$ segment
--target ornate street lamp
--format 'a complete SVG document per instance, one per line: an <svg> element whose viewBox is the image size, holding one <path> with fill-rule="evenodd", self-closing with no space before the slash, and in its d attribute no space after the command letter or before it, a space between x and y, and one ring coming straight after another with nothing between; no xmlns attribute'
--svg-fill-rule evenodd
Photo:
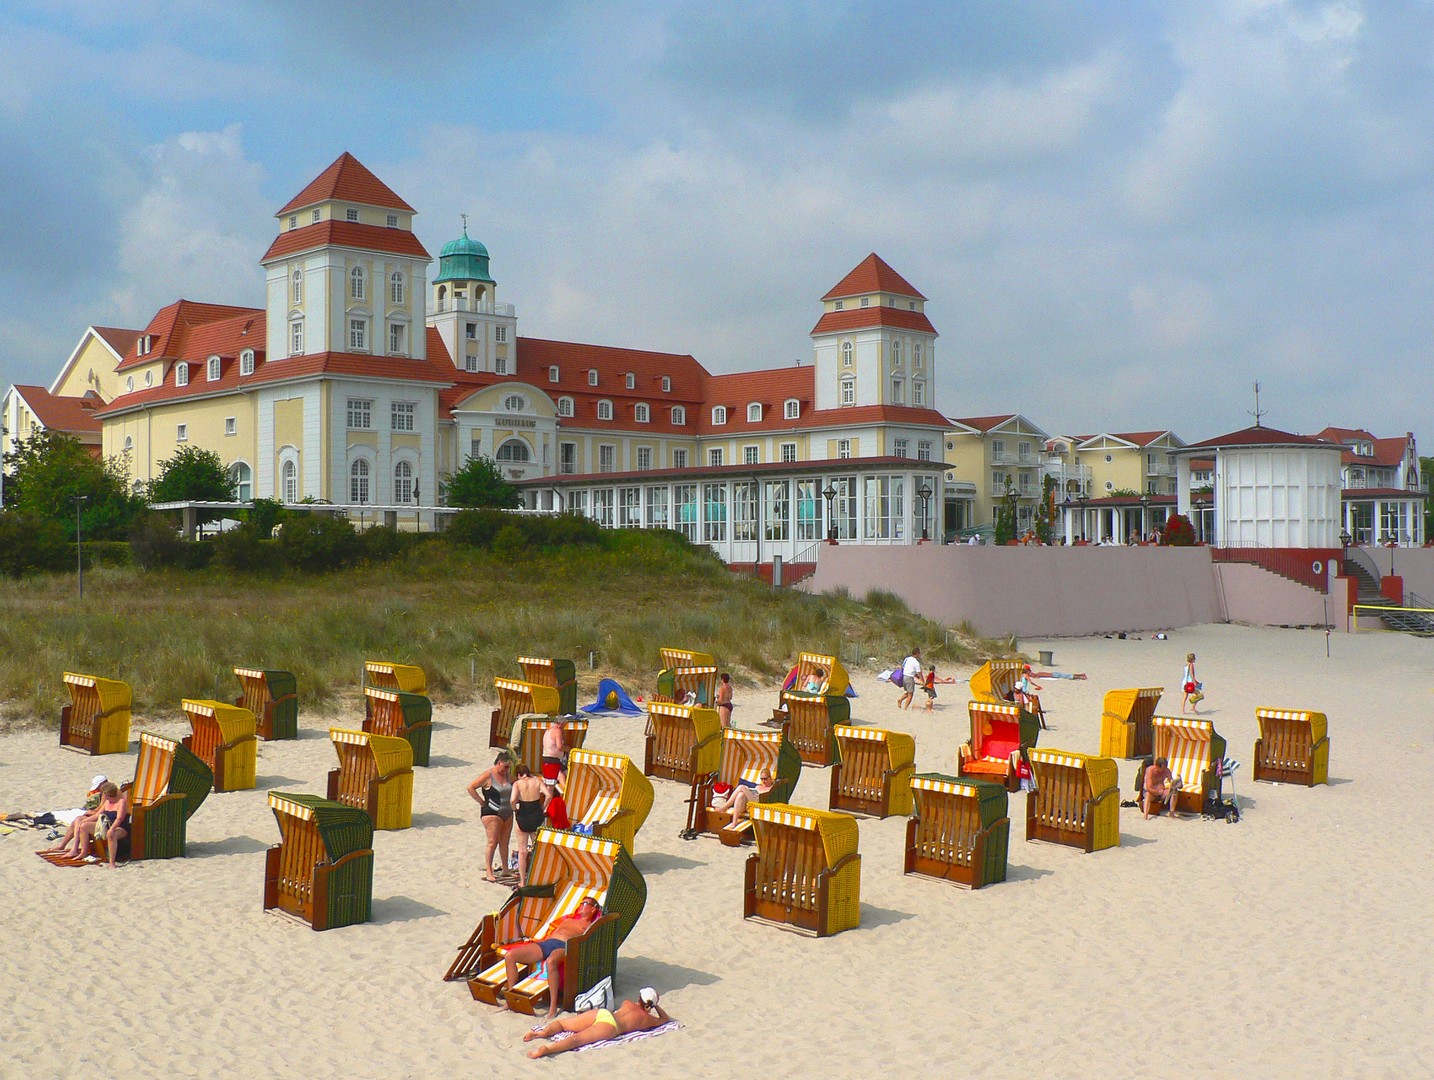
<svg viewBox="0 0 1434 1080"><path fill-rule="evenodd" d="M828 527L827 538L829 543L836 544L837 540L837 528L834 518L834 501L838 493L830 481L827 488L821 493L827 502L827 515Z"/></svg>
<svg viewBox="0 0 1434 1080"><path fill-rule="evenodd" d="M1395 569L1394 551L1398 544L1398 536L1397 532L1390 532L1385 534L1385 545L1390 549L1390 577L1396 576Z"/></svg>
<svg viewBox="0 0 1434 1080"><path fill-rule="evenodd" d="M933 491L928 482L924 482L917 490L916 494L921 498L923 505L922 534L920 538L924 541L929 540L929 504Z"/></svg>
<svg viewBox="0 0 1434 1080"><path fill-rule="evenodd" d="M1081 490L1077 497L1077 501L1080 507L1081 514L1080 527L1080 538L1083 542L1087 540L1086 530L1086 509L1089 497L1084 490Z"/></svg>
<svg viewBox="0 0 1434 1080"><path fill-rule="evenodd" d="M1341 566L1342 570L1347 562L1349 548L1353 542L1353 538L1346 527L1342 529L1339 535L1339 539L1342 547L1342 553Z"/></svg>

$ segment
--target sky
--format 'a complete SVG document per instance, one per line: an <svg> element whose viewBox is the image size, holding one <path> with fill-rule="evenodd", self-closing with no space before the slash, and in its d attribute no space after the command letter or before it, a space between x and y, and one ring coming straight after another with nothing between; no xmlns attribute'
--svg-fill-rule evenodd
<svg viewBox="0 0 1434 1080"><path fill-rule="evenodd" d="M1019 411L1052 435L1168 429L1190 443L1250 425L1257 380L1265 425L1308 434L1330 424L1434 440L1424 379L1434 339L1434 1L961 2L449 2L357 0L138 1L0 0L0 383L50 383L89 324L139 328L175 298L263 306L260 257L279 228L273 214L344 150L352 153L420 212L414 229L431 253L468 227L490 250L499 299L517 305L520 335L692 354L714 374L810 361L820 297L873 250L925 295L937 331L937 407L953 418Z"/></svg>

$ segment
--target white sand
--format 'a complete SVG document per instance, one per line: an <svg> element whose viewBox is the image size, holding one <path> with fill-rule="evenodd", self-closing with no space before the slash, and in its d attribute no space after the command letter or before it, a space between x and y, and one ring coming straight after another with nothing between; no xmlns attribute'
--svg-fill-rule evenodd
<svg viewBox="0 0 1434 1080"><path fill-rule="evenodd" d="M1137 810L1121 811L1122 846L1093 854L1024 840L1024 796L1013 797L1009 882L972 892L900 872L905 819L861 820L862 927L819 941L740 919L744 852L681 838L686 789L657 780L657 804L637 842L650 901L619 959L619 993L652 983L686 1029L638 1044L532 1064L519 1047L530 1020L473 1002L463 986L440 981L457 947L507 890L479 881L484 832L463 787L486 761L487 706L441 710L433 737L434 767L417 770L413 829L377 835L373 923L321 933L262 911L263 850L279 838L262 788L322 792L333 755L320 719L301 716L302 740L260 745L259 790L210 796L189 824L189 857L110 870L53 868L31 853L41 837L23 830L0 840L0 980L6 1003L0 1073L6 1077L213 1075L444 1077L641 1070L645 1075L870 1077L894 1073L1000 1076L1404 1076L1434 1074L1429 933L1432 643L1389 634L1336 635L1327 661L1323 633L1212 626L1172 633L1169 641L1086 639L1023 643L1054 650L1057 670L1088 672L1088 682L1047 681L1045 746L1096 752L1103 691L1118 686L1165 685L1162 713L1179 713L1178 679L1186 650L1197 652L1210 716L1243 766L1235 782L1246 817L1234 826L1197 819L1144 821ZM96 771L128 780L135 754L92 759L58 749L51 734L0 741L0 810L68 806ZM1330 715L1332 784L1314 789L1249 782L1257 705L1318 708ZM919 769L950 771L967 729L964 683L945 688L937 711L895 712L896 690L858 672L854 718L915 734ZM588 745L642 757L642 719L595 721ZM740 691L737 722L749 726L768 715L776 689ZM807 768L793 802L825 807L830 773ZM1134 764L1121 762L1123 797L1130 797Z"/></svg>

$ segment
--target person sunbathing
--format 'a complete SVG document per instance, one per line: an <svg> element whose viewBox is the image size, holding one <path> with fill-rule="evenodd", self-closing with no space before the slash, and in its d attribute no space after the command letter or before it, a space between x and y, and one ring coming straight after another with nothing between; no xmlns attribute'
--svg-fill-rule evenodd
<svg viewBox="0 0 1434 1080"><path fill-rule="evenodd" d="M735 826L747 815L749 805L753 802L760 802L762 796L769 794L775 785L770 767L763 767L755 787L748 782L739 782L731 793L724 805L717 808L727 810L731 816L731 825Z"/></svg>
<svg viewBox="0 0 1434 1080"><path fill-rule="evenodd" d="M506 972L505 991L510 990L518 983L518 965L536 965L546 962L549 987L549 1008L547 1016L550 1021L556 1014L560 997L561 973L566 954L566 946L570 940L583 934L603 916L601 905L594 897L588 896L581 901L575 912L558 920L551 929L548 937L538 941L528 941L513 945L506 952L504 959Z"/></svg>
<svg viewBox="0 0 1434 1080"><path fill-rule="evenodd" d="M1171 816L1175 816L1177 799L1181 786L1180 778L1174 776L1168 765L1168 758L1158 757L1151 766L1146 768L1143 779L1143 804L1142 808L1145 819L1159 814L1159 807L1163 803Z"/></svg>
<svg viewBox="0 0 1434 1080"><path fill-rule="evenodd" d="M657 993L650 988L644 988L640 993L640 1002L625 1000L615 1009L594 1009L558 1020L554 1020L525 1034L522 1041L527 1042L569 1032L569 1038L536 1047L528 1051L528 1056L535 1059L567 1052L588 1045L613 1039L630 1032L650 1030L670 1021L671 1017L660 1006Z"/></svg>
<svg viewBox="0 0 1434 1080"><path fill-rule="evenodd" d="M92 781L92 786L86 797L83 812L71 821L59 844L38 851L40 855L57 854L67 858L80 858L81 835L92 835L99 818L99 806L102 796L102 789L108 782L108 778L102 774L97 774Z"/></svg>

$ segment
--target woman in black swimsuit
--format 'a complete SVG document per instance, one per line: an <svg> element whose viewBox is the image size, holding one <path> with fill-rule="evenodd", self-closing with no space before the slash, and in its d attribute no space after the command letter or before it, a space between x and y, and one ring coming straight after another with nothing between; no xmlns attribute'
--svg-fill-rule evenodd
<svg viewBox="0 0 1434 1080"><path fill-rule="evenodd" d="M467 790L470 796L481 805L481 817L487 837L485 865L485 880L495 882L493 858L496 849L500 854L499 871L506 872L508 868L513 809L510 799L512 788L510 761L506 753L499 753L492 766L481 773L469 784Z"/></svg>
<svg viewBox="0 0 1434 1080"><path fill-rule="evenodd" d="M533 775L527 765L520 763L517 767L517 778L512 786L511 798L519 835L518 847L519 859L519 886L526 885L529 854L534 835L545 819L545 808L550 795L549 789L542 779Z"/></svg>

